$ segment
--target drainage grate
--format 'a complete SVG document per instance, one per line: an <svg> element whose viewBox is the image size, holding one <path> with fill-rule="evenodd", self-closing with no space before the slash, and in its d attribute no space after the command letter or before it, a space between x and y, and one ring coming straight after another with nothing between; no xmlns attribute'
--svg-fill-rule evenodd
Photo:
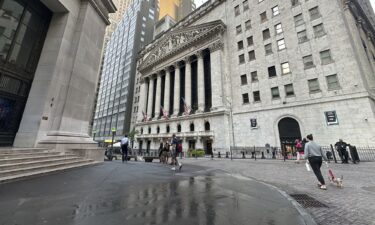
<svg viewBox="0 0 375 225"><path fill-rule="evenodd" d="M292 197L300 204L305 208L315 208L324 207L328 207L328 206L322 203L317 200L306 194L290 194L291 198Z"/></svg>

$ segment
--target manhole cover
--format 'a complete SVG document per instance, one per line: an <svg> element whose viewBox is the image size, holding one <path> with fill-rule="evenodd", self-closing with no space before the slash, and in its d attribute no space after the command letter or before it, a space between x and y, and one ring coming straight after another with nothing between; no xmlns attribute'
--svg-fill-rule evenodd
<svg viewBox="0 0 375 225"><path fill-rule="evenodd" d="M306 194L291 194L290 196L292 197L300 204L305 208L315 208L324 207L328 207L328 206L322 203L317 200Z"/></svg>
<svg viewBox="0 0 375 225"><path fill-rule="evenodd" d="M361 188L367 191L374 192L375 192L375 187L373 186L369 186L371 187L363 187Z"/></svg>

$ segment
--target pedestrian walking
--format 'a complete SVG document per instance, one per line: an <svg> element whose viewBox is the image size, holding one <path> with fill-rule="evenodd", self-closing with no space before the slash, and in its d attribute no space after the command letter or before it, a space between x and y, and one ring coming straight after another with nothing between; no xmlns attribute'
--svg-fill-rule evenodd
<svg viewBox="0 0 375 225"><path fill-rule="evenodd" d="M349 163L348 161L349 155L347 151L348 144L341 139L339 139L339 141L335 143L335 147L338 152L340 157L342 161L342 163L348 164Z"/></svg>
<svg viewBox="0 0 375 225"><path fill-rule="evenodd" d="M308 143L306 143L304 151L304 158L307 159L313 171L319 182L318 185L320 189L325 190L327 189L325 183L325 182L320 169L322 165L323 159L327 161L329 160L326 157L323 153L320 145L319 145L313 140L313 136L314 135L311 134L307 135L307 137Z"/></svg>
<svg viewBox="0 0 375 225"><path fill-rule="evenodd" d="M171 151L172 157L172 163L170 163L174 166L170 169L175 170L176 170L176 165L179 165L179 170L181 170L182 166L182 164L178 162L177 158L178 156L178 147L179 141L175 134L173 134L172 137L172 142L171 140L172 146L172 153Z"/></svg>
<svg viewBox="0 0 375 225"><path fill-rule="evenodd" d="M301 158L301 152L303 151L302 146L302 141L300 139L296 139L295 142L295 144L297 155L296 163L300 163L299 162Z"/></svg>
<svg viewBox="0 0 375 225"><path fill-rule="evenodd" d="M125 160L126 162L128 158L128 146L129 140L127 135L126 135L121 139L121 144L122 156L122 160L123 164Z"/></svg>
<svg viewBox="0 0 375 225"><path fill-rule="evenodd" d="M163 148L163 143L161 142L158 150L159 160L160 163L163 163L164 159L163 158L163 152L164 146Z"/></svg>

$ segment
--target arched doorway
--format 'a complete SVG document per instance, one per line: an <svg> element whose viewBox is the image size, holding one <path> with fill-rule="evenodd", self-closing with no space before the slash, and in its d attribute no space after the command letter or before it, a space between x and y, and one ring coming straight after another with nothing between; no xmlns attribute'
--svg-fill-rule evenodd
<svg viewBox="0 0 375 225"><path fill-rule="evenodd" d="M281 119L278 124L279 133L281 148L284 154L284 156L289 155L294 155L296 154L295 147L295 140L297 139L301 139L301 133L299 123L295 119L288 117L284 117L286 118Z"/></svg>

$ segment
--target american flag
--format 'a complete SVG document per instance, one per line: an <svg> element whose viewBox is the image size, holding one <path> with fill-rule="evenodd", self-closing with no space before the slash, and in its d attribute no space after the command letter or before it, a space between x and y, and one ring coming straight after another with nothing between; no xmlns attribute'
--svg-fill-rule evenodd
<svg viewBox="0 0 375 225"><path fill-rule="evenodd" d="M189 106L187 104L184 98L182 98L184 105L184 113L182 114L187 115L189 115L191 110Z"/></svg>
<svg viewBox="0 0 375 225"><path fill-rule="evenodd" d="M163 114L163 118L168 119L169 119L169 116L167 111L165 110L164 110L163 106L161 106L162 114Z"/></svg>
<svg viewBox="0 0 375 225"><path fill-rule="evenodd" d="M144 122L148 120L147 114L143 111L142 112L143 116L143 120L142 121Z"/></svg>

